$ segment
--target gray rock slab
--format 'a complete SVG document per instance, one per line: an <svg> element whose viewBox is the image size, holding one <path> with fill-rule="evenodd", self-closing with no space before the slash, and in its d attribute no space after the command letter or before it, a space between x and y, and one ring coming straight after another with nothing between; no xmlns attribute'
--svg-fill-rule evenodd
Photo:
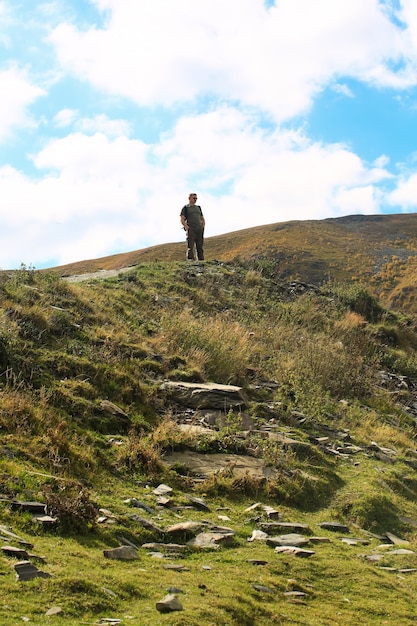
<svg viewBox="0 0 417 626"><path fill-rule="evenodd" d="M311 531L308 525L303 523L289 522L261 522L259 525L261 529L268 533L273 532L279 530L293 530L291 531L307 534L311 532Z"/></svg>
<svg viewBox="0 0 417 626"><path fill-rule="evenodd" d="M111 559L125 561L137 560L139 557L137 550L131 546L122 546L112 549L104 549L103 553L106 558Z"/></svg>
<svg viewBox="0 0 417 626"><path fill-rule="evenodd" d="M18 558L24 560L28 560L30 556L26 550L12 546L6 545L7 546L2 546L2 548L1 549L6 556Z"/></svg>
<svg viewBox="0 0 417 626"><path fill-rule="evenodd" d="M276 553L281 553L290 554L298 557L307 558L312 556L316 553L312 550L307 550L300 548L296 546L278 546L274 548Z"/></svg>
<svg viewBox="0 0 417 626"><path fill-rule="evenodd" d="M350 532L349 528L345 525L337 522L324 522L319 524L320 527L326 530L337 532L348 533Z"/></svg>
<svg viewBox="0 0 417 626"><path fill-rule="evenodd" d="M203 499L188 495L188 500L193 507L198 509L200 510L209 511L210 509L209 507Z"/></svg>
<svg viewBox="0 0 417 626"><path fill-rule="evenodd" d="M162 496L166 496L172 494L173 490L170 486L164 484L160 484L158 487L153 490L153 494L159 496L164 495Z"/></svg>
<svg viewBox="0 0 417 626"><path fill-rule="evenodd" d="M170 553L174 552L175 553L183 552L187 551L188 547L183 544L169 543L163 543L151 542L149 543L142 544L142 548L146 550L155 551L161 551Z"/></svg>
<svg viewBox="0 0 417 626"><path fill-rule="evenodd" d="M256 529L254 529L251 536L247 541L249 542L258 541L266 541L268 537L268 534L263 531Z"/></svg>
<svg viewBox="0 0 417 626"><path fill-rule="evenodd" d="M289 534L272 537L268 537L266 540L267 545L272 547L281 546L292 546L298 547L306 544L310 541L303 536L295 533L291 533Z"/></svg>
<svg viewBox="0 0 417 626"><path fill-rule="evenodd" d="M387 538L392 544L397 545L409 545L410 541L401 538L390 532L386 532L385 534Z"/></svg>
<svg viewBox="0 0 417 626"><path fill-rule="evenodd" d="M156 609L161 613L167 613L175 611L182 611L183 607L176 595L172 594L167 594L165 597L156 603Z"/></svg>
<svg viewBox="0 0 417 626"><path fill-rule="evenodd" d="M252 586L255 590L261 593L275 594L273 593L275 593L272 589L268 587L257 583L253 583Z"/></svg>
<svg viewBox="0 0 417 626"><path fill-rule="evenodd" d="M201 549L218 549L221 545L225 546L233 544L234 536L233 534L226 534L210 532L201 533L187 543L190 547Z"/></svg>
<svg viewBox="0 0 417 626"><path fill-rule="evenodd" d="M157 524L150 520L145 519L136 514L132 514L128 516L131 520L136 522L146 529L151 531L159 535L163 535L164 534L164 530L157 525Z"/></svg>
<svg viewBox="0 0 417 626"><path fill-rule="evenodd" d="M18 543L32 549L33 545L32 544L26 541L16 534L12 532L9 528L5 526L0 524L0 533L11 539L15 539Z"/></svg>
<svg viewBox="0 0 417 626"><path fill-rule="evenodd" d="M40 570L30 563L31 562L26 560L16 563L14 567L16 574L16 581L25 581L33 579L39 577L44 578L48 578L52 576L50 574Z"/></svg>
<svg viewBox="0 0 417 626"><path fill-rule="evenodd" d="M203 526L202 522L193 521L189 520L187 521L178 523L167 527L165 533L171 535L179 535L192 536L196 534L201 530Z"/></svg>
<svg viewBox="0 0 417 626"><path fill-rule="evenodd" d="M167 466L178 465L182 465L186 467L195 475L205 477L209 476L215 473L231 472L238 477L248 474L258 478L268 478L276 475L276 469L268 466L265 460L246 455L222 454L223 453L207 454L186 450L169 453L164 456L163 461Z"/></svg>
<svg viewBox="0 0 417 626"><path fill-rule="evenodd" d="M202 408L213 409L219 409L227 411L231 408L238 407L243 407L248 404L248 400L242 388L237 386L208 383L202 384L171 381L166 381L161 386L161 390L165 391L170 398L175 401L184 406L198 409Z"/></svg>

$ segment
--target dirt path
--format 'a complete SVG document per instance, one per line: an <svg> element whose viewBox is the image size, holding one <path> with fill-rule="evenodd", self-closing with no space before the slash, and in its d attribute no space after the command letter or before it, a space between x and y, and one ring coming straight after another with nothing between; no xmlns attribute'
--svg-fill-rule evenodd
<svg viewBox="0 0 417 626"><path fill-rule="evenodd" d="M71 282L81 282L86 281L92 279L104 279L116 276L120 275L119 274L127 272L133 269L133 266L112 270L100 270L96 272L90 273L86 273L64 277L64 280Z"/></svg>

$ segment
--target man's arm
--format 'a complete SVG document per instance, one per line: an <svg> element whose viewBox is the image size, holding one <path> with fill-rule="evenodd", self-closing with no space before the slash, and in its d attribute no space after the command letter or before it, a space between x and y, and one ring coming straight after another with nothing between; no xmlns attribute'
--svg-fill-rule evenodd
<svg viewBox="0 0 417 626"><path fill-rule="evenodd" d="M189 228L185 217L184 210L184 208L181 212L180 216L180 220L183 228L185 229L183 230L188 230L188 228Z"/></svg>

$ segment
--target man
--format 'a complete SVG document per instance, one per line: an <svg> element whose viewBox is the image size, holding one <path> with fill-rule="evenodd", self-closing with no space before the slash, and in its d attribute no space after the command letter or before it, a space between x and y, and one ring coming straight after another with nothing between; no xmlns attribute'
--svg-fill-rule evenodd
<svg viewBox="0 0 417 626"><path fill-rule="evenodd" d="M200 261L204 260L204 251L203 247L204 243L204 234L205 220L200 206L196 205L197 197L196 193L189 193L189 203L182 208L180 215L181 223L187 235L187 260L196 260L195 252L197 252L197 257Z"/></svg>

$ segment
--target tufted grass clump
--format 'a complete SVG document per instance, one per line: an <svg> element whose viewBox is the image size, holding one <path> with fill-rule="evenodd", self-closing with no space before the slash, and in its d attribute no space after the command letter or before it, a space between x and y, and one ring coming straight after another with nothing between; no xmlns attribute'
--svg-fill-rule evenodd
<svg viewBox="0 0 417 626"><path fill-rule="evenodd" d="M250 363L251 349L249 332L242 324L226 315L219 314L213 317L203 316L194 316L190 311L186 310L174 316L164 316L161 321L165 344L170 350L183 354L192 367L194 362L198 368L202 370L207 379L226 384L243 382L246 369Z"/></svg>

